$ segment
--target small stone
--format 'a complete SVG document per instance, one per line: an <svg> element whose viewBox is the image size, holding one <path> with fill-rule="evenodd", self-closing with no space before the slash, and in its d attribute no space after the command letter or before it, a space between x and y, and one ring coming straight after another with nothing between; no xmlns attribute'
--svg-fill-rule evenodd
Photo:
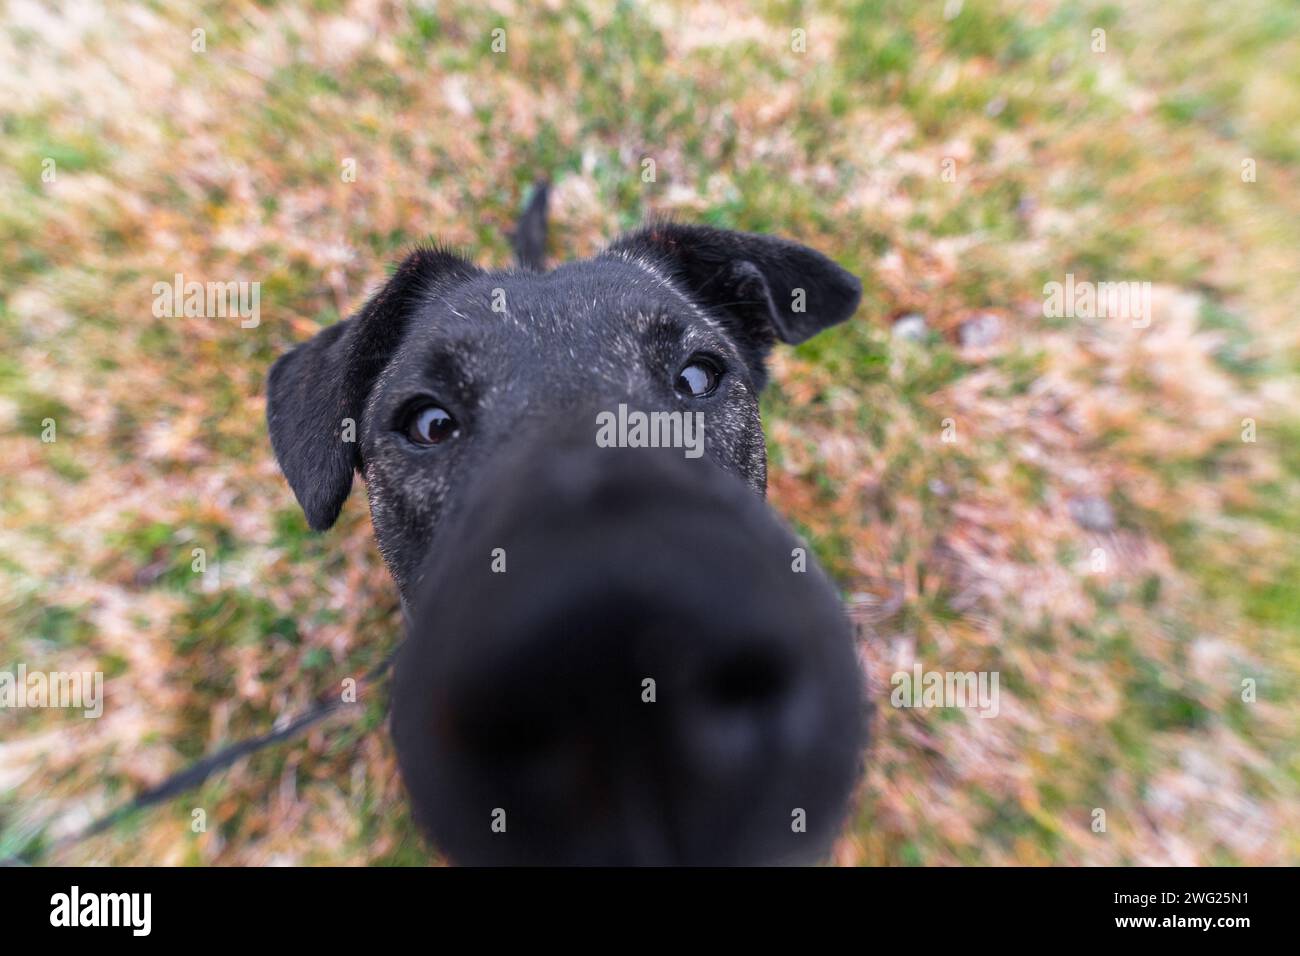
<svg viewBox="0 0 1300 956"><path fill-rule="evenodd" d="M1086 496L1070 499L1068 506L1072 518L1078 525L1086 530L1097 532L1107 532L1113 530L1115 526L1114 512L1108 502L1100 496Z"/></svg>
<svg viewBox="0 0 1300 956"><path fill-rule="evenodd" d="M1001 338L1002 330L1002 321L997 315L990 313L981 313L961 324L958 331L959 341L963 347L974 348L986 348L994 344Z"/></svg>
<svg viewBox="0 0 1300 956"><path fill-rule="evenodd" d="M929 331L925 318L920 314L912 313L900 317L894 324L892 330L894 337L914 342L924 342L928 336Z"/></svg>

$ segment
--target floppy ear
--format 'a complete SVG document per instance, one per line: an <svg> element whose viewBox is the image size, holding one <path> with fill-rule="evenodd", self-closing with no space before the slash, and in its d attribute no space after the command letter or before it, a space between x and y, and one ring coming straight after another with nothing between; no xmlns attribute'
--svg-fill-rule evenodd
<svg viewBox="0 0 1300 956"><path fill-rule="evenodd" d="M349 493L354 471L362 465L355 433L374 379L390 360L418 303L446 282L466 278L478 272L474 266L451 253L437 249L420 248L408 255L383 287L353 317L327 328L276 361L269 372L267 414L270 439L277 459L313 530L321 531L332 527ZM344 441L345 418L353 421L351 441Z"/></svg>
<svg viewBox="0 0 1300 956"><path fill-rule="evenodd" d="M852 316L861 298L861 281L812 248L775 237L672 223L658 223L623 237L610 246L606 254L651 262L666 271L675 284L730 327L763 380L762 362L777 339L794 345Z"/></svg>

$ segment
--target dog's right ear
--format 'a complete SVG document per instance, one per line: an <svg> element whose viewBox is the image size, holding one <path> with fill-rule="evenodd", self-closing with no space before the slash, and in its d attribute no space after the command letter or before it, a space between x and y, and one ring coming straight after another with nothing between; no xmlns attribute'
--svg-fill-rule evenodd
<svg viewBox="0 0 1300 956"><path fill-rule="evenodd" d="M389 363L419 302L451 282L462 280L480 272L474 265L451 253L437 248L419 248L404 259L387 283L351 318L327 328L276 361L269 372L267 388L267 419L273 451L313 530L326 530L334 524L351 488L353 472L361 466L357 432L367 397L378 373Z"/></svg>

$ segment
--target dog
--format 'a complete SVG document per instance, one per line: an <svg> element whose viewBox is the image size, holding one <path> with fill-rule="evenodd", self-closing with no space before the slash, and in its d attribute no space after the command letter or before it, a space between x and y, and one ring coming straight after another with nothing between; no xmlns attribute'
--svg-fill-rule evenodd
<svg viewBox="0 0 1300 956"><path fill-rule="evenodd" d="M547 186L541 183L513 234L517 267L485 271L446 247L416 247L358 312L277 359L268 376L268 428L275 455L313 530L334 525L358 471L364 478L377 545L400 593L407 634L394 666L390 727L416 822L453 862L470 864L744 864L820 860L840 827L861 765L868 718L852 635L834 587L764 502L768 466L758 404L775 344L796 344L853 316L861 298L860 280L817 251L779 238L661 220L622 236L595 257L546 268ZM703 429L696 454L671 442L597 441L599 423L629 408L662 425L689 416Z"/></svg>

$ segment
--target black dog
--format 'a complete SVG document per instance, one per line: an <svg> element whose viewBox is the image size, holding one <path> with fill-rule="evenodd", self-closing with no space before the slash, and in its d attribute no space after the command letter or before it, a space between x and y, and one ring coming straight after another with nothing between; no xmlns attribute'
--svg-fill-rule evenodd
<svg viewBox="0 0 1300 956"><path fill-rule="evenodd" d="M866 718L849 629L833 588L815 566L805 566L798 543L765 506L766 458L758 405L767 355L777 340L794 344L850 317L861 298L859 281L818 252L781 239L677 224L657 224L621 238L599 256L544 272L545 188L539 188L514 238L521 269L488 272L443 249L417 249L358 313L277 360L268 380L268 420L274 450L313 530L334 524L357 471L364 475L377 542L408 610L408 638L396 662L392 724L398 755L417 819L454 861L466 863L747 863L815 859L837 832L859 766ZM601 447L597 423L627 409L676 423L699 413L703 457L681 450Z"/></svg>

